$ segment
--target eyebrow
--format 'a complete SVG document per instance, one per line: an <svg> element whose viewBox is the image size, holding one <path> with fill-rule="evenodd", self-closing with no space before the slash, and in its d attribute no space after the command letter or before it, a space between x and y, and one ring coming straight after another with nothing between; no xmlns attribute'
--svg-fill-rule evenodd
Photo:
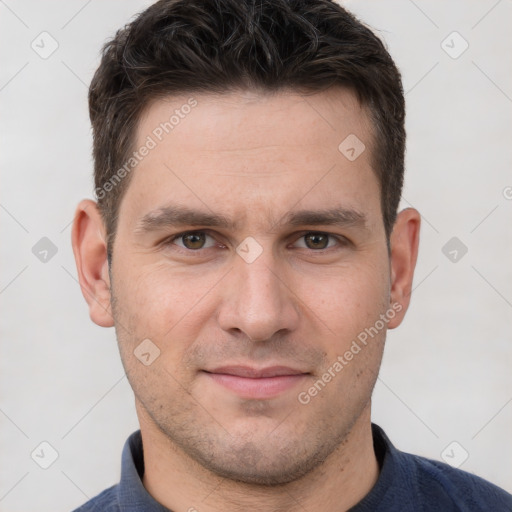
<svg viewBox="0 0 512 512"><path fill-rule="evenodd" d="M235 230L240 229L240 221L230 219L220 214L192 209L186 206L172 205L167 205L144 215L135 228L136 235L171 227L192 226L196 227L201 226L216 227ZM331 208L333 209L303 210L288 212L277 222L272 222L272 231L276 226L327 225L332 226L360 228L367 229L367 218L365 214L355 209L343 208Z"/></svg>
<svg viewBox="0 0 512 512"><path fill-rule="evenodd" d="M189 225L192 226L206 226L227 228L236 228L237 223L230 221L227 217L217 214L196 210L183 206L173 205L169 205L148 213L139 221L135 230L137 234L148 231L155 231L167 227L173 227Z"/></svg>
<svg viewBox="0 0 512 512"><path fill-rule="evenodd" d="M341 208L335 208L333 209L311 210L302 210L295 212L291 212L285 216L283 224L287 224L292 226L307 225L336 225L342 227L356 227L367 228L367 217L361 212L353 209Z"/></svg>

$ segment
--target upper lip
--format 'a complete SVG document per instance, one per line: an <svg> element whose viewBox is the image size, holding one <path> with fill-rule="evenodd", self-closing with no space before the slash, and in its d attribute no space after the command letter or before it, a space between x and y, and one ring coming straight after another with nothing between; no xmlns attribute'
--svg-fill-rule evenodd
<svg viewBox="0 0 512 512"><path fill-rule="evenodd" d="M257 368L239 365L233 365L229 366L223 366L210 370L206 370L208 373L225 374L242 377L251 378L264 378L289 375L298 375L308 373L300 370L285 366L273 366L262 368Z"/></svg>

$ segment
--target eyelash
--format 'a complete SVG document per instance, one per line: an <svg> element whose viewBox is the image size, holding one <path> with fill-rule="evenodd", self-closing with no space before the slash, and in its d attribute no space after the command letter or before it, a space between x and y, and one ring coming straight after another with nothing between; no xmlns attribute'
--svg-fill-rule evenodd
<svg viewBox="0 0 512 512"><path fill-rule="evenodd" d="M213 238L215 238L206 230L193 230L179 233L169 238L166 239L161 243L165 246L174 245L180 253L181 252L185 253L188 255L195 255L200 256L204 250L211 249L215 247L209 247L197 249L190 249L176 245L174 242L186 235L197 234L204 234ZM339 235L335 235L327 232L319 231L304 231L296 240L296 242L307 235L327 235L329 238L329 243L333 239L337 241L338 249L346 246L350 243L348 239ZM306 249L313 253L324 253L333 249L337 247L329 247L322 249L310 249L306 247L300 247L300 249Z"/></svg>

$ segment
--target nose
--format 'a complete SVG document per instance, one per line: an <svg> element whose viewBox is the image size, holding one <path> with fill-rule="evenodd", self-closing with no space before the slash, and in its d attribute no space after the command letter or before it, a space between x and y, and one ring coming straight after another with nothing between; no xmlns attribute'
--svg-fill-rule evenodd
<svg viewBox="0 0 512 512"><path fill-rule="evenodd" d="M223 300L218 317L218 321L221 328L232 333L237 332L242 332L253 342L259 342L269 340L281 331L292 331L296 329L299 321L298 300L294 294L285 276L268 250L263 252L261 256L250 264L237 256L233 270L227 275L224 284Z"/></svg>

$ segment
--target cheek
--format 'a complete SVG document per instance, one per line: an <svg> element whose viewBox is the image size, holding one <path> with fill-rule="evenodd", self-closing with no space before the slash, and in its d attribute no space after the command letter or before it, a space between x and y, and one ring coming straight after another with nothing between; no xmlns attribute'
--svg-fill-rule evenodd
<svg viewBox="0 0 512 512"><path fill-rule="evenodd" d="M317 318L316 322L325 329L329 337L334 336L340 350L345 343L349 342L363 330L371 326L388 307L389 295L389 280L383 264L370 264L342 267L329 272L329 275L304 277L304 275L297 277L295 288L300 291L296 294L302 298L306 307L305 312L313 318Z"/></svg>
<svg viewBox="0 0 512 512"><path fill-rule="evenodd" d="M210 300L216 287L222 280L222 272L203 272L196 269L183 271L172 268L166 264L149 265L137 267L134 261L125 268L119 269L118 275L123 277L115 280L115 288L119 319L129 324L132 332L131 338L151 338L160 348L174 352L196 339L198 332L213 313Z"/></svg>
<svg viewBox="0 0 512 512"><path fill-rule="evenodd" d="M218 280L208 277L207 273L200 278L196 272L194 277L172 269L163 264L138 266L134 260L124 267L118 266L117 278L113 275L113 282L116 300L114 311L121 358L137 397L147 406L161 393L168 394L190 386L190 376L181 363L187 351L198 337L198 333L212 314L207 301L208 293ZM152 359L157 354L156 358L147 365L136 355L149 352ZM143 350L139 349L148 338L153 343Z"/></svg>

